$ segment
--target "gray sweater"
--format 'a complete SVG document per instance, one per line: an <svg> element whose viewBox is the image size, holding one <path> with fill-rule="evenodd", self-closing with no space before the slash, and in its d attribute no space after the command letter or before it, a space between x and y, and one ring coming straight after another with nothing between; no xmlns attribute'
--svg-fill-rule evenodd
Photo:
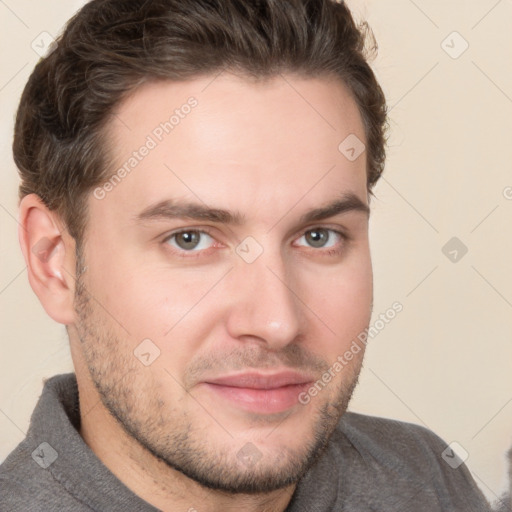
<svg viewBox="0 0 512 512"><path fill-rule="evenodd" d="M494 502L495 512L512 512L512 447L508 453L509 477L509 491Z"/></svg>
<svg viewBox="0 0 512 512"><path fill-rule="evenodd" d="M298 485L286 512L330 512L334 511L355 512L488 512L489 506L465 467L437 436L423 427L391 420L350 413L346 413L340 421L326 451ZM155 508L136 495L110 472L83 441L78 432L80 421L77 382L74 374L57 375L46 381L43 392L32 415L27 437L17 446L0 467L0 512L94 511L131 512L156 512Z"/></svg>

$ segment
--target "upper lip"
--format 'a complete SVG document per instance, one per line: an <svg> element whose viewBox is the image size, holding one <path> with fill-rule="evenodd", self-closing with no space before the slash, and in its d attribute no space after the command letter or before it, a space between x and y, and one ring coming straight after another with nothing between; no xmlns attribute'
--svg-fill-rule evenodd
<svg viewBox="0 0 512 512"><path fill-rule="evenodd" d="M294 371L283 371L266 374L255 372L248 372L224 376L206 380L204 382L217 385L233 387L259 389L273 389L291 385L298 385L312 382L315 379L310 375Z"/></svg>

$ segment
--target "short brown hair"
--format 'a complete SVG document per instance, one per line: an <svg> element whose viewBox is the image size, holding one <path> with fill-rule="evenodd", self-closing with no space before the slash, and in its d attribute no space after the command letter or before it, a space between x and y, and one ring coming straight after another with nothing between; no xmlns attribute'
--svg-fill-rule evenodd
<svg viewBox="0 0 512 512"><path fill-rule="evenodd" d="M57 212L79 245L85 232L87 193L95 186L107 180L110 172L109 149L104 142L105 127L115 106L129 93L145 82L155 80L182 80L219 72L224 69L237 71L259 79L275 76L283 72L292 72L305 77L331 75L339 77L350 90L358 106L365 128L367 152L367 186L369 193L383 171L385 156L386 105L384 95L367 61L370 52L377 49L368 26L364 22L358 29L347 6L334 0L91 0L69 21L54 50L37 64L25 87L16 117L13 154L21 176L19 199L32 192L39 195L48 208Z"/></svg>

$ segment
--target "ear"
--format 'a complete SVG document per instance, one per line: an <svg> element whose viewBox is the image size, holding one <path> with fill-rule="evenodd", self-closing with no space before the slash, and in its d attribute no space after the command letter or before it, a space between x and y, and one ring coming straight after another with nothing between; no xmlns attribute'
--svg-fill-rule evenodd
<svg viewBox="0 0 512 512"><path fill-rule="evenodd" d="M67 232L63 224L55 213L49 210L37 194L29 194L22 199L20 203L18 232L20 245L26 262L30 284L45 310L51 318L60 323L68 325L75 322L75 314L73 306L75 284L75 241Z"/></svg>

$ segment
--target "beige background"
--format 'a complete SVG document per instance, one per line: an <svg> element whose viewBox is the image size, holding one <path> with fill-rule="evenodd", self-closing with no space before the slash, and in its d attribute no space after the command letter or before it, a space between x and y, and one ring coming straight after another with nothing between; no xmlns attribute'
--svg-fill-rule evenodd
<svg viewBox="0 0 512 512"><path fill-rule="evenodd" d="M405 308L370 342L365 366L351 409L359 412L395 418L428 426L448 442L456 441L469 454L467 464L484 493L492 500L505 488L506 468L504 453L512 443L512 65L512 1L372 0L349 0L358 19L367 18L381 47L374 66L389 101L391 124L387 169L376 189L371 224L375 282L375 320L397 300ZM0 220L1 239L0 294L1 335L0 382L0 462L22 440L44 378L72 370L64 327L50 320L31 291L17 239L17 177L10 150L14 112L23 86L39 57L31 46L42 31L55 35L82 2L66 0L0 0L0 46L2 50L0 73L0 149L1 159ZM456 263L452 246L443 253L441 248L454 236L469 249L464 257L458 248Z"/></svg>

